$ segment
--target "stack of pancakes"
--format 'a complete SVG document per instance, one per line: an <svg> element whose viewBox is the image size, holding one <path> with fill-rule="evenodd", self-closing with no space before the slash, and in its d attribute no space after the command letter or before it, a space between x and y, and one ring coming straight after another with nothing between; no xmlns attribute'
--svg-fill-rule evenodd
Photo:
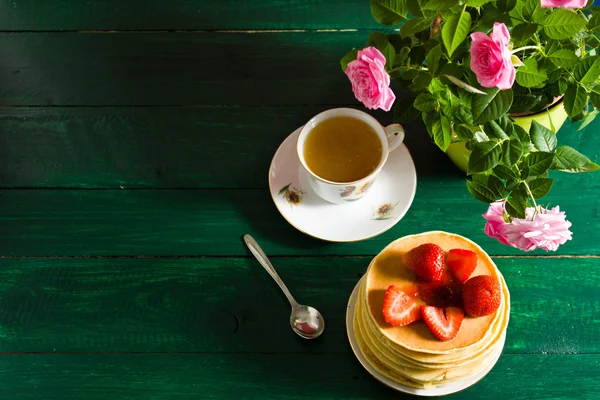
<svg viewBox="0 0 600 400"><path fill-rule="evenodd" d="M353 322L356 339L360 349L371 366L385 377L403 385L420 388L429 388L476 375L490 366L490 362L500 352L509 318L510 304L509 293L503 277L487 253L471 241L461 236L444 232L430 232L397 239L385 248L371 263L360 285ZM498 279L502 290L501 303L497 311L487 316L473 318L466 315L458 334L453 340L441 341L432 335L423 320L401 327L393 327L384 320L382 309L386 289L393 284L409 293L415 286L416 278L415 273L403 264L403 254L424 243L436 243L446 252L454 248L468 249L478 254L478 264L471 277L479 275L490 275Z"/></svg>

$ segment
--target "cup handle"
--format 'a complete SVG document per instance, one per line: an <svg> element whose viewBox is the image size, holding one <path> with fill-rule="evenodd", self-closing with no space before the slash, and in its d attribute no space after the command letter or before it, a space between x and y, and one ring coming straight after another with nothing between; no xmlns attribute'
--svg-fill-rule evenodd
<svg viewBox="0 0 600 400"><path fill-rule="evenodd" d="M405 137L405 132L403 127L399 124L392 124L385 127L385 133L387 137L389 150L390 152L396 149L403 141Z"/></svg>

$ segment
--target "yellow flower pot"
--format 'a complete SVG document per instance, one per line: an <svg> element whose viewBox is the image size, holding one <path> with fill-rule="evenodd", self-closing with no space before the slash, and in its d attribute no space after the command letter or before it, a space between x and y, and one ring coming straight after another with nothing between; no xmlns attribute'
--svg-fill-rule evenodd
<svg viewBox="0 0 600 400"><path fill-rule="evenodd" d="M540 112L529 115L512 116L516 124L529 131L532 121L536 121L545 127L556 132L562 127L568 116L564 108L562 98L559 102ZM468 159L471 152L465 146L465 142L459 141L450 144L446 153L453 163L460 169L466 173L467 171Z"/></svg>

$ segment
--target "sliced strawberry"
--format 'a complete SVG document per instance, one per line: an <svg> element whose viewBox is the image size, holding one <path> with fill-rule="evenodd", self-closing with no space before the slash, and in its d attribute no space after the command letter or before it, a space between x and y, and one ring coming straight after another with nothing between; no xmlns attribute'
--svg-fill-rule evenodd
<svg viewBox="0 0 600 400"><path fill-rule="evenodd" d="M418 277L426 281L439 281L442 279L444 271L444 250L439 246L432 243L427 243L412 249L403 256L404 264L409 268L415 271Z"/></svg>
<svg viewBox="0 0 600 400"><path fill-rule="evenodd" d="M501 288L498 280L492 276L484 275L479 275L470 279L464 284L462 296L463 300L463 306L467 314L473 317L485 316L491 314L496 311L499 307L501 299Z"/></svg>
<svg viewBox="0 0 600 400"><path fill-rule="evenodd" d="M385 295L383 305L383 315L386 322L393 326L404 326L421 319L421 314L418 306L411 297L394 285L388 287Z"/></svg>
<svg viewBox="0 0 600 400"><path fill-rule="evenodd" d="M442 341L450 340L456 337L460 329L464 316L464 312L461 308L455 307L441 308L430 306L421 306L421 314L426 324L433 335L437 338Z"/></svg>
<svg viewBox="0 0 600 400"><path fill-rule="evenodd" d="M477 254L472 251L464 249L453 249L448 252L446 262L449 268L460 283L463 283L467 281L477 266L478 258Z"/></svg>
<svg viewBox="0 0 600 400"><path fill-rule="evenodd" d="M425 303L432 306L439 307L462 306L462 293L461 295L462 288L458 283L450 282L447 283L443 281L441 282L425 282L417 283L418 291L416 297L420 298Z"/></svg>

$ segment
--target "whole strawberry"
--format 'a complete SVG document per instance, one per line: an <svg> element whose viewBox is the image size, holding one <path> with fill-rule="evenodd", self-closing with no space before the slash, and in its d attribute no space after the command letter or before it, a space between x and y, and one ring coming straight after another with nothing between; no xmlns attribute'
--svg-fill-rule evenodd
<svg viewBox="0 0 600 400"><path fill-rule="evenodd" d="M416 275L423 280L428 281L438 281L442 280L444 269L444 250L439 246L432 243L426 243L412 249L404 255L404 264L409 268L415 271Z"/></svg>
<svg viewBox="0 0 600 400"><path fill-rule="evenodd" d="M478 317L491 314L499 308L501 297L501 290L500 285L497 279L491 276L485 275L480 275L467 280L463 287L462 295L463 301L463 306L467 314L473 317Z"/></svg>

